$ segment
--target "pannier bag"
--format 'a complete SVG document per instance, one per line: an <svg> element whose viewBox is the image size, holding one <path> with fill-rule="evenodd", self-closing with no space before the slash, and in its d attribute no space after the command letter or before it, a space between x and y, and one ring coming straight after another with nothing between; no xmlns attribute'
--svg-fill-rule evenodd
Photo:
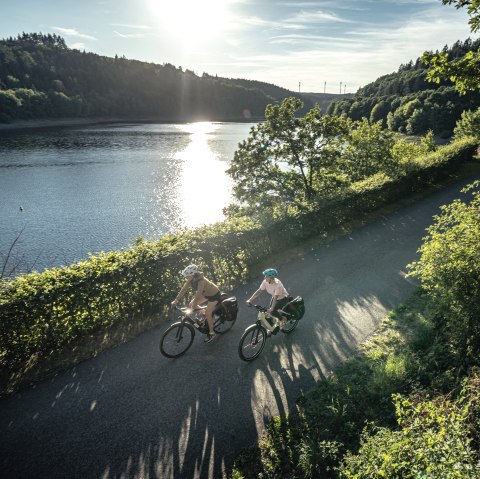
<svg viewBox="0 0 480 479"><path fill-rule="evenodd" d="M237 316L238 310L238 304L237 300L235 296L230 296L224 293L223 292L221 298L221 302L215 307L214 312L222 312L225 316L227 320L235 320Z"/></svg>
<svg viewBox="0 0 480 479"><path fill-rule="evenodd" d="M296 296L295 298L291 299L289 303L283 308L286 312L293 314L297 320L301 319L304 315L305 311L305 307L303 298L300 296Z"/></svg>

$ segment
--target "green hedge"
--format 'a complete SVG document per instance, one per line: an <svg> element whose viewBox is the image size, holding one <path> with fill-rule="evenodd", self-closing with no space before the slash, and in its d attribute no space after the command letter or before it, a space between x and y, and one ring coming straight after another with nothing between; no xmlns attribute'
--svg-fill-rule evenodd
<svg viewBox="0 0 480 479"><path fill-rule="evenodd" d="M394 179L379 175L354 185L337 196L327 199L321 209L305 215L289 218L264 228L247 219L221 223L180 234L166 236L155 242L141 241L132 249L100 254L70 266L21 276L0 286L0 369L16 370L33 355L43 355L91 333L122 322L128 324L159 312L160 319L177 292L182 279L179 273L183 266L192 262L199 264L207 274L226 291L245 281L250 275L250 270L272 254L328 231L366 211L372 210L408 195L445 176L458 167L458 163L472 158L478 145L473 139L465 139L444 147L411 165L407 173Z"/></svg>

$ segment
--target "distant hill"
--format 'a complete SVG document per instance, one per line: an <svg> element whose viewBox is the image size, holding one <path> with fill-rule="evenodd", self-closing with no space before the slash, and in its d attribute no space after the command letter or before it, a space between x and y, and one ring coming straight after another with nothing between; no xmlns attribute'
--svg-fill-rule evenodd
<svg viewBox="0 0 480 479"><path fill-rule="evenodd" d="M422 134L431 129L436 133L446 137L450 136L457 121L464 110L474 110L480 106L480 92L470 92L465 95L459 95L450 81L444 81L438 84L427 82L426 77L427 68L419 57L415 62L411 61L405 65L401 65L397 72L382 76L373 82L361 88L349 99L337 100L331 103L326 112L335 115L346 115L351 118L357 120L364 117L372 121L382 121L383 125L394 131L410 134ZM448 53L449 60L453 60L464 56L468 51L477 50L480 46L480 38L474 41L468 39L463 42L458 41L452 47L444 46L443 51Z"/></svg>
<svg viewBox="0 0 480 479"><path fill-rule="evenodd" d="M246 121L264 118L265 105L278 102L290 96L302 97L288 90L266 83L247 80L222 78L204 73L201 77L188 70L183 70L168 63L161 65L118 57L112 58L68 48L63 38L57 35L29 34L24 33L14 38L0 40L0 121L9 122L14 120L76 118L148 119L166 121L218 120ZM304 112L314 106L309 98L302 98L305 104Z"/></svg>
<svg viewBox="0 0 480 479"><path fill-rule="evenodd" d="M340 94L318 93L302 93L302 96L319 105L323 113L325 113L329 107L332 102L336 101L349 99L353 98L354 94Z"/></svg>

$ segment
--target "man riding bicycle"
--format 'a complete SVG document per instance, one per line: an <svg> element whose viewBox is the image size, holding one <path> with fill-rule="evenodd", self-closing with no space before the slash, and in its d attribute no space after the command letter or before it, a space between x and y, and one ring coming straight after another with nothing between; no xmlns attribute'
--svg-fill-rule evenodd
<svg viewBox="0 0 480 479"><path fill-rule="evenodd" d="M213 310L220 300L221 298L221 293L218 287L213 282L209 281L199 269L197 265L193 264L186 267L181 274L187 279L173 302L171 304L174 308L180 300L184 297L190 287L194 290L195 295L188 305L188 308L193 310L200 304L207 301L205 313L209 328L209 333L204 342L211 342L217 336L214 330L212 315Z"/></svg>

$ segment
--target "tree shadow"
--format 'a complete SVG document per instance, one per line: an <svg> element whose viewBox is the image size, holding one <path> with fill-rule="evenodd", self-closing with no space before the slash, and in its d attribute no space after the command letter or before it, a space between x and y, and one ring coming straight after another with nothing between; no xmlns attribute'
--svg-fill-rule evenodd
<svg viewBox="0 0 480 479"><path fill-rule="evenodd" d="M244 301L258 286L259 280L234 290L241 306L238 319L232 330L209 345L196 338L192 347L183 357L171 361L162 357L158 350L160 337L169 324L165 324L45 382L0 402L2 410L0 425L3 433L0 439L2 476L6 478L177 478L220 478L225 476L240 450L256 441L273 415L286 415L295 410L296 399L314 386L316 381L328 375L337 364L355 352L360 342L373 332L386 312L406 299L416 287L405 278L405 265L413 260L421 239L411 233L412 224L421 220L407 210L375 223L279 268L282 280L292 294L301 294L305 299L307 313L291 335L279 334L269 339L260 357L251 363L242 362L237 355L238 342L245 327L255 321L254 311L243 307Z"/></svg>

